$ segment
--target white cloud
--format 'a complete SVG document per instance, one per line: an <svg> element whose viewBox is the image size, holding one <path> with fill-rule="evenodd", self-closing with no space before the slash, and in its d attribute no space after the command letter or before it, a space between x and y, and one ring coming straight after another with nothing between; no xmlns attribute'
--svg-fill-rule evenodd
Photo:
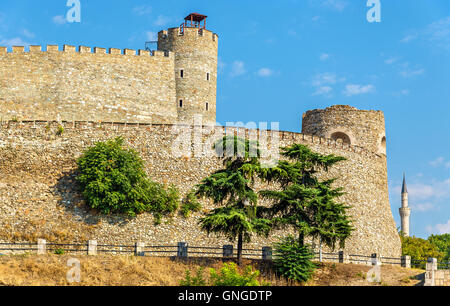
<svg viewBox="0 0 450 306"><path fill-rule="evenodd" d="M258 73L257 71L258 76L263 77L269 77L273 75L273 70L272 70L268 68L262 68L258 70Z"/></svg>
<svg viewBox="0 0 450 306"><path fill-rule="evenodd" d="M243 61L234 61L232 65L232 70L230 74L233 77L239 76L244 74L246 73L245 64Z"/></svg>
<svg viewBox="0 0 450 306"><path fill-rule="evenodd" d="M438 158L428 163L432 166L435 167L436 167L440 165L444 162L445 159L442 157L438 157Z"/></svg>
<svg viewBox="0 0 450 306"><path fill-rule="evenodd" d="M31 44L21 39L23 38L17 37L16 38L6 39L1 40L0 43L1 46L11 47L14 46L28 46Z"/></svg>
<svg viewBox="0 0 450 306"><path fill-rule="evenodd" d="M441 224L437 224L433 226L432 225L428 225L426 228L429 233L433 233L436 232L439 234L445 234L450 233L450 220L448 220L447 223Z"/></svg>
<svg viewBox="0 0 450 306"><path fill-rule="evenodd" d="M23 29L22 32L22 34L28 38L34 38L35 36L35 34L31 32L26 29Z"/></svg>
<svg viewBox="0 0 450 306"><path fill-rule="evenodd" d="M60 25L67 23L67 20L65 16L61 15L56 15L58 16L54 16L52 19L55 24Z"/></svg>
<svg viewBox="0 0 450 306"><path fill-rule="evenodd" d="M415 34L413 35L408 35L404 37L404 38L399 41L403 43L408 43L416 39L417 37L417 35Z"/></svg>
<svg viewBox="0 0 450 306"><path fill-rule="evenodd" d="M442 166L449 170L450 166L450 161L448 161L443 157L438 157L438 158L434 160L429 162L429 164L433 167L442 167Z"/></svg>
<svg viewBox="0 0 450 306"><path fill-rule="evenodd" d="M158 33L150 31L146 32L146 39L149 41L157 41L158 39Z"/></svg>
<svg viewBox="0 0 450 306"><path fill-rule="evenodd" d="M431 24L426 28L425 33L430 41L435 43L441 47L448 49L450 48L450 16L447 17L439 20Z"/></svg>
<svg viewBox="0 0 450 306"><path fill-rule="evenodd" d="M391 57L393 58L389 58L384 61L384 63L390 65L398 61L399 59L396 57Z"/></svg>
<svg viewBox="0 0 450 306"><path fill-rule="evenodd" d="M318 87L314 93L313 92L312 96L318 96L331 97L332 95L333 88L329 86L320 86L322 87Z"/></svg>
<svg viewBox="0 0 450 306"><path fill-rule="evenodd" d="M313 96L321 96L329 98L332 97L333 85L337 84L338 83L343 82L347 79L346 78L337 76L337 74L329 72L324 72L326 73L319 73L315 75L312 79L311 84L311 86L315 88L315 92L312 93Z"/></svg>
<svg viewBox="0 0 450 306"><path fill-rule="evenodd" d="M421 75L425 73L425 69L421 68L419 69L407 69L400 71L400 75L405 78L409 78Z"/></svg>
<svg viewBox="0 0 450 306"><path fill-rule="evenodd" d="M435 227L440 234L443 234L450 233L450 220L448 220L446 224L437 224Z"/></svg>
<svg viewBox="0 0 450 306"><path fill-rule="evenodd" d="M347 84L343 93L343 94L349 97L356 95L360 95L364 94L373 93L375 92L375 86L370 84L368 85L363 85L351 84Z"/></svg>
<svg viewBox="0 0 450 306"><path fill-rule="evenodd" d="M223 73L224 70L227 65L221 58L220 56L218 59L218 73Z"/></svg>
<svg viewBox="0 0 450 306"><path fill-rule="evenodd" d="M402 97L410 95L411 91L407 89L403 89L392 93L392 96L397 97Z"/></svg>
<svg viewBox="0 0 450 306"><path fill-rule="evenodd" d="M324 0L322 3L322 5L328 8L338 11L342 11L347 7L348 3L347 1L341 0Z"/></svg>
<svg viewBox="0 0 450 306"><path fill-rule="evenodd" d="M320 55L319 58L321 61L325 61L329 59L330 58L330 54L324 53Z"/></svg>
<svg viewBox="0 0 450 306"><path fill-rule="evenodd" d="M427 183L423 183L419 182L411 184L408 184L408 188L409 198L419 203L424 202L430 202L445 200L450 198L450 179L446 179L444 180L428 180ZM399 186L394 187L395 192L400 193L401 189L401 185L397 185Z"/></svg>
<svg viewBox="0 0 450 306"><path fill-rule="evenodd" d="M424 202L426 203L412 204L411 207L413 211L422 212L426 212L435 209L435 205L429 202Z"/></svg>
<svg viewBox="0 0 450 306"><path fill-rule="evenodd" d="M164 26L170 22L171 20L171 18L167 17L168 16L159 15L155 21L154 20L154 25L159 26Z"/></svg>
<svg viewBox="0 0 450 306"><path fill-rule="evenodd" d="M324 72L326 73L321 73L317 74L314 76L311 84L315 87L317 87L325 85L331 85L335 84L339 82L342 82L346 80L345 78L340 78L334 73L328 72Z"/></svg>
<svg viewBox="0 0 450 306"><path fill-rule="evenodd" d="M450 49L450 16L448 16L430 24L421 30L415 32L417 33L409 34L399 41L403 43L408 43L414 40L419 39L430 42L435 45L442 48L446 49Z"/></svg>
<svg viewBox="0 0 450 306"><path fill-rule="evenodd" d="M150 6L143 5L141 6L137 6L133 8L133 13L134 13L141 16L144 15L150 14L152 11L152 7Z"/></svg>

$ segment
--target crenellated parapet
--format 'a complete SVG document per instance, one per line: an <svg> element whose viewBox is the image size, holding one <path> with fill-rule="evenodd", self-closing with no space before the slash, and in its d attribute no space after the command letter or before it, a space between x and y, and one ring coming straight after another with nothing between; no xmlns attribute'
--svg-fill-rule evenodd
<svg viewBox="0 0 450 306"><path fill-rule="evenodd" d="M28 52L24 46L12 46L10 51L8 47L0 46L0 55L15 54L39 53L43 52L54 53L67 53L72 54L76 53L85 54L113 55L138 56L148 56L158 58L164 57L171 58L173 57L173 53L169 52L154 50L142 50L109 48L95 47L78 46L78 47L70 45L62 45L62 48L58 45L46 45L45 47L38 45L32 45L28 47Z"/></svg>
<svg viewBox="0 0 450 306"><path fill-rule="evenodd" d="M212 126L197 126L178 124L159 124L132 122L106 122L84 121L51 121L43 120L13 121L0 121L0 130L9 131L12 133L26 129L37 131L39 130L48 132L51 130L56 130L59 126L64 129L81 130L89 130L93 132L97 130L126 131L130 132L143 130L157 133L178 135L182 131L188 130L190 134L197 131L203 135L214 135L215 139L220 139L225 136L238 136L246 139L255 140L262 140L270 145L276 144L280 146L287 143L301 143L310 146L312 145L342 152L347 152L374 159L385 159L385 156L377 152L373 152L359 146L347 144L339 140L294 132L269 130L251 129L239 127ZM195 141L194 137L190 137L192 143L188 146L195 147Z"/></svg>

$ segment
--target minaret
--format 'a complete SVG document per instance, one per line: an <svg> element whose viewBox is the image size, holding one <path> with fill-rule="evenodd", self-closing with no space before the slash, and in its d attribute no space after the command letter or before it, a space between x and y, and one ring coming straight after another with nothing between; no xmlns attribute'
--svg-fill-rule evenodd
<svg viewBox="0 0 450 306"><path fill-rule="evenodd" d="M408 205L408 194L405 175L404 175L403 179L403 183L401 195L401 202L402 206L399 210L401 218L401 230L404 235L404 236L409 237L410 231L410 213L411 213L410 209Z"/></svg>

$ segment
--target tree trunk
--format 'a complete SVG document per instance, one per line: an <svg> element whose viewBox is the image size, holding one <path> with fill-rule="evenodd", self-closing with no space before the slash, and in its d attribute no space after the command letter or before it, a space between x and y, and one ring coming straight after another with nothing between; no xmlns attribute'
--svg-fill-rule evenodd
<svg viewBox="0 0 450 306"><path fill-rule="evenodd" d="M302 246L304 246L304 233L300 232L302 233L299 233L299 244Z"/></svg>
<svg viewBox="0 0 450 306"><path fill-rule="evenodd" d="M242 258L243 240L243 235L241 232L238 237L238 244L237 248L238 248L237 252L237 256L238 264L240 267L242 264Z"/></svg>

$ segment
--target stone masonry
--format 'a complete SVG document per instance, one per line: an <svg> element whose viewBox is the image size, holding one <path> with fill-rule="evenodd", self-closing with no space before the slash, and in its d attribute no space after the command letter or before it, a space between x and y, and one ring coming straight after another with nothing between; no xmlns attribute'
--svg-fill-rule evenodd
<svg viewBox="0 0 450 306"><path fill-rule="evenodd" d="M86 207L76 183L76 160L84 150L98 142L121 136L125 139L127 145L137 150L144 160L147 172L152 179L164 184L173 184L185 195L204 178L222 166L222 162L211 149L212 143L226 135L256 136L262 145L267 144L266 160L277 156L281 147L296 143L305 144L315 152L338 155L347 158L328 173L319 173L321 178L337 178L336 187L344 187L345 193L340 200L351 207L350 212L356 230L346 243L345 253L368 255L375 253L388 257L398 257L402 254L400 240L389 204L387 180L385 124L383 112L361 110L348 106L335 106L322 110L312 110L303 115L302 134L279 131L248 130L215 126L216 114L218 35L205 29L184 27L167 29L158 33L158 50L154 51L111 49L65 46L61 50L56 46L47 46L44 52L41 46L30 46L26 53L24 47L0 48L0 241L35 241L39 238L52 242L83 242L94 239L100 244L128 243L133 240L148 244L174 244L181 241L200 246L220 246L230 243L222 236L208 236L198 228L199 218L213 206L204 200L204 210L187 219L177 215L156 226L151 215L144 214L130 220L118 215L102 216ZM267 238L254 237L249 247L269 246L279 237L288 233L279 231ZM177 125L191 122L197 115L205 125ZM277 187L256 185L256 189ZM195 133L200 128L202 134ZM268 135L267 143L263 135Z"/></svg>
<svg viewBox="0 0 450 306"><path fill-rule="evenodd" d="M176 185L185 196L197 182L222 166L222 161L214 155L211 144L230 132L242 135L263 135L264 131L246 130L218 127L205 131L200 142L193 140L192 127L178 128L172 125L131 124L82 122L3 122L0 126L0 228L0 240L35 240L40 237L50 241L84 242L90 239L97 240L99 244L122 243L139 240L147 245L173 244L181 241L200 246L220 246L230 243L222 236L208 236L198 228L198 221L202 213L212 208L210 203L204 201L204 210L187 219L180 216L165 220L162 225L154 225L152 216L147 214L128 220L120 216L102 216L86 207L75 182L76 160L84 150L97 142L121 136L126 140L126 144L137 150L144 160L149 177L161 183ZM286 146L295 142L307 145L314 151L326 154L336 154L347 158L328 173L321 173L322 178L337 177L336 186L344 186L346 193L341 200L351 206L350 212L356 230L346 244L345 251L352 254L370 254L375 253L390 257L399 257L401 253L400 241L387 198L387 185L386 158L360 147L347 145L330 139L295 133L293 132L268 132L268 147L274 157L279 146ZM268 239L256 237L249 246L260 247L269 245L286 232L276 232Z"/></svg>

